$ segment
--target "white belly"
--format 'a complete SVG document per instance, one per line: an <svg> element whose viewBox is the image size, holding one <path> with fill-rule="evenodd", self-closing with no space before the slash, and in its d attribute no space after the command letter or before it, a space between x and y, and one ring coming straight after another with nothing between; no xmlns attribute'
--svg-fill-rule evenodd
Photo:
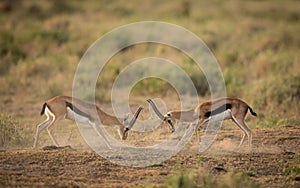
<svg viewBox="0 0 300 188"><path fill-rule="evenodd" d="M232 118L231 111L232 110L228 109L227 110L223 112L209 117L209 121L221 121L226 119L230 119Z"/></svg>
<svg viewBox="0 0 300 188"><path fill-rule="evenodd" d="M88 117L83 116L79 114L78 114L71 109L72 108L67 107L67 118L73 120L74 120L79 123L88 124L90 124L91 123Z"/></svg>

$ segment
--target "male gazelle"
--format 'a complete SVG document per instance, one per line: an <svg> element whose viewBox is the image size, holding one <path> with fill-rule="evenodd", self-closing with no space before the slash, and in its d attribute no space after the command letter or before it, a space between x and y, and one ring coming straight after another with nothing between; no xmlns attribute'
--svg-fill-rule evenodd
<svg viewBox="0 0 300 188"><path fill-rule="evenodd" d="M248 104L242 100L237 98L231 98L227 97L225 98L220 98L213 100L205 102L199 105L194 109L186 110L170 111L164 115L159 111L154 102L150 99L147 100L150 104L160 119L164 122L168 123L169 126L172 132L174 132L174 125L176 122L176 120L180 120L190 122L192 122L198 119L198 123L195 128L196 136L197 141L199 141L198 135L198 131L199 127L210 120L214 116L222 113L226 111L230 111L229 115L224 115L222 118L223 120L228 119L232 119L235 124L243 131L243 136L241 141L239 145L240 147L244 143L245 137L247 134L250 150L252 146L252 133L250 129L245 122L246 115L249 110L252 115L256 116L256 114ZM227 112L223 114L228 114Z"/></svg>
<svg viewBox="0 0 300 188"><path fill-rule="evenodd" d="M105 125L118 125L119 127L118 132L121 139L125 140L128 136L128 132L132 127L136 121L143 107L138 108L129 124L123 126L123 123L126 123L128 116L124 118L118 118L112 115L107 114L102 110L95 104L90 103L74 98L67 96L57 96L52 98L45 102L40 113L41 115L46 114L47 118L46 120L38 125L36 131L35 139L33 148L37 147L39 135L42 130L46 128L49 135L54 145L58 146L56 139L52 136L51 132L53 129L61 120L66 119L75 120L80 123L89 124L96 130L99 135L103 134L98 130L98 126L102 124ZM106 140L105 141L107 146L110 147Z"/></svg>

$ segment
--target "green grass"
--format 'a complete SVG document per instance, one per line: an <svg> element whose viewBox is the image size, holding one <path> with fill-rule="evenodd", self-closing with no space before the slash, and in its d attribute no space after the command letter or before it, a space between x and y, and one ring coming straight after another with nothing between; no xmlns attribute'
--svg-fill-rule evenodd
<svg viewBox="0 0 300 188"><path fill-rule="evenodd" d="M300 166L299 162L300 158L300 153L296 153L294 156L294 158L293 162L286 163L285 167L283 169L284 174L289 178L293 179L298 176L299 176L300 172Z"/></svg>
<svg viewBox="0 0 300 188"><path fill-rule="evenodd" d="M187 170L183 170L178 173L178 174L170 176L163 187L185 188L189 187L190 188L194 187L213 188L223 188L236 187L255 188L259 187L259 184L249 178L246 173L238 172L233 170L220 175L213 175L205 171L201 168L197 170L191 169Z"/></svg>

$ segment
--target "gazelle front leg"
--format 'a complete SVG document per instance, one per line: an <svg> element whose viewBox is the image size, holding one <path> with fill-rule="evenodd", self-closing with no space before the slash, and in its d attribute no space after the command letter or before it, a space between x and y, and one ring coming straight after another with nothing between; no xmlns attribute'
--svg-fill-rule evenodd
<svg viewBox="0 0 300 188"><path fill-rule="evenodd" d="M47 130L48 134L50 137L54 145L57 147L59 146L58 143L51 133L52 133L53 129L62 119L63 118L54 118L54 120L50 123L51 124L47 126Z"/></svg>
<svg viewBox="0 0 300 188"><path fill-rule="evenodd" d="M196 124L195 132L196 136L196 142L199 143L199 137L198 130L200 127L201 126L209 121L209 119L204 119L206 120L199 120L198 124Z"/></svg>
<svg viewBox="0 0 300 188"><path fill-rule="evenodd" d="M101 137L103 137L105 145L110 149L112 149L112 148L107 139L102 130L101 131L99 126L98 128L98 125L103 126L101 123L97 123L89 121L89 124L93 127L97 134Z"/></svg>
<svg viewBox="0 0 300 188"><path fill-rule="evenodd" d="M199 127L204 124L211 121L212 122L217 122L221 123L224 120L232 118L232 114L230 109L227 109L227 110L223 112L209 117L203 120L197 125L197 129L196 129L197 131ZM199 141L198 134L198 130L196 133L197 139L198 143ZM208 126L210 126L209 124Z"/></svg>

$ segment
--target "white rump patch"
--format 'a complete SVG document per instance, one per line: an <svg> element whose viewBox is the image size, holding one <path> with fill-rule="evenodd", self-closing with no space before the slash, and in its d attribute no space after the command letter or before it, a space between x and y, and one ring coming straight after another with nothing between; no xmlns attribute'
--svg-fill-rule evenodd
<svg viewBox="0 0 300 188"><path fill-rule="evenodd" d="M52 117L54 121L55 117L55 116L48 107L49 106L46 106L45 111L45 113L47 117L46 121L50 119L51 118L52 120Z"/></svg>

